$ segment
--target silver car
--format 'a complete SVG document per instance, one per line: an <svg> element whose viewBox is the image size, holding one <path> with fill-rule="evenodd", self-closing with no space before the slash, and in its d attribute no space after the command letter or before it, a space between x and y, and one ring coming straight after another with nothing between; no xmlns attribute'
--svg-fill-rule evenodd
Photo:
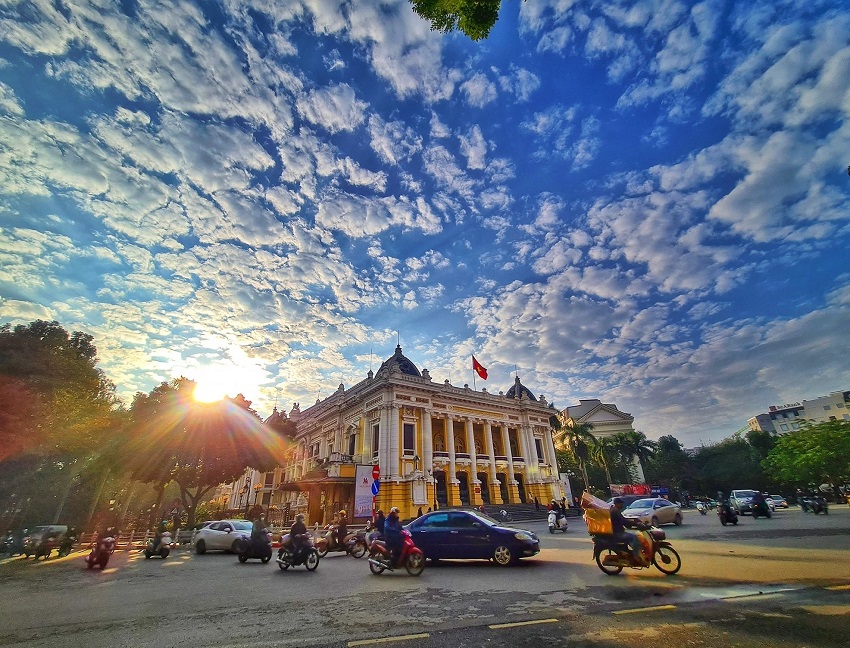
<svg viewBox="0 0 850 648"><path fill-rule="evenodd" d="M682 523L682 514L680 506L669 501L663 498L644 498L635 501L622 511L623 516L627 518L640 520L645 523L649 523L655 526L671 523L678 525Z"/></svg>
<svg viewBox="0 0 850 648"><path fill-rule="evenodd" d="M197 554L203 554L210 550L222 550L237 553L241 540L250 538L253 525L250 521L239 519L215 521L198 530L194 537L194 546Z"/></svg>

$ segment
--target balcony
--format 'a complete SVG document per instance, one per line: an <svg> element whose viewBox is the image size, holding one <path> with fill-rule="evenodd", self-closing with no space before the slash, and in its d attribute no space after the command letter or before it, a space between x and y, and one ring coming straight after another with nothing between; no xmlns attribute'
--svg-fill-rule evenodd
<svg viewBox="0 0 850 648"><path fill-rule="evenodd" d="M334 452L329 455L328 459L328 463L335 464L350 464L354 463L354 456L338 452Z"/></svg>

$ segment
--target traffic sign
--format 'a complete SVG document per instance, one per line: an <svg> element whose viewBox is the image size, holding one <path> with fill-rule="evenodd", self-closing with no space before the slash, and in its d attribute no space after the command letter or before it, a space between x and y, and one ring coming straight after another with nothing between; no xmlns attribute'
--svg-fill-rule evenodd
<svg viewBox="0 0 850 648"><path fill-rule="evenodd" d="M377 496L379 492L380 488L380 481L377 479L373 481L371 488L371 493L372 491L373 496Z"/></svg>
<svg viewBox="0 0 850 648"><path fill-rule="evenodd" d="M374 465L372 469L372 476L373 480L377 480L376 481L380 479L380 470L378 465Z"/></svg>

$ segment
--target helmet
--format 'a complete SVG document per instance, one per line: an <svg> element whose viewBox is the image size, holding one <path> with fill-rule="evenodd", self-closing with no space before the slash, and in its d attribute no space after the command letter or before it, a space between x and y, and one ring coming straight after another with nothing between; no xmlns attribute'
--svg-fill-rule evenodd
<svg viewBox="0 0 850 648"><path fill-rule="evenodd" d="M298 513L296 516L296 521L302 521L303 523L304 518L304 514L302 513Z"/></svg>
<svg viewBox="0 0 850 648"><path fill-rule="evenodd" d="M343 516L347 514L348 513L344 510L341 510L337 513L341 516Z"/></svg>
<svg viewBox="0 0 850 648"><path fill-rule="evenodd" d="M390 514L395 513L400 513L399 508L397 507L392 507L390 511Z"/></svg>

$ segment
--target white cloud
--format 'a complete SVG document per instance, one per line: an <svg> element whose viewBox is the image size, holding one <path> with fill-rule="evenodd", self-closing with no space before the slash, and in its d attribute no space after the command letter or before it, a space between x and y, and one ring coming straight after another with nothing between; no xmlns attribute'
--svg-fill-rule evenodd
<svg viewBox="0 0 850 648"><path fill-rule="evenodd" d="M486 154L488 149L488 145L482 133L479 125L475 124L466 135L459 135L461 153L467 158L467 166L471 169L484 169L486 162Z"/></svg>
<svg viewBox="0 0 850 648"><path fill-rule="evenodd" d="M461 92L465 95L467 103L478 108L482 108L496 100L498 94L496 85L483 74L479 72L474 74L471 78L460 85Z"/></svg>
<svg viewBox="0 0 850 648"><path fill-rule="evenodd" d="M343 83L336 86L308 91L295 102L300 114L309 122L321 126L332 133L343 131L351 131L358 127L365 119L366 103L357 99L354 90L347 84Z"/></svg>

